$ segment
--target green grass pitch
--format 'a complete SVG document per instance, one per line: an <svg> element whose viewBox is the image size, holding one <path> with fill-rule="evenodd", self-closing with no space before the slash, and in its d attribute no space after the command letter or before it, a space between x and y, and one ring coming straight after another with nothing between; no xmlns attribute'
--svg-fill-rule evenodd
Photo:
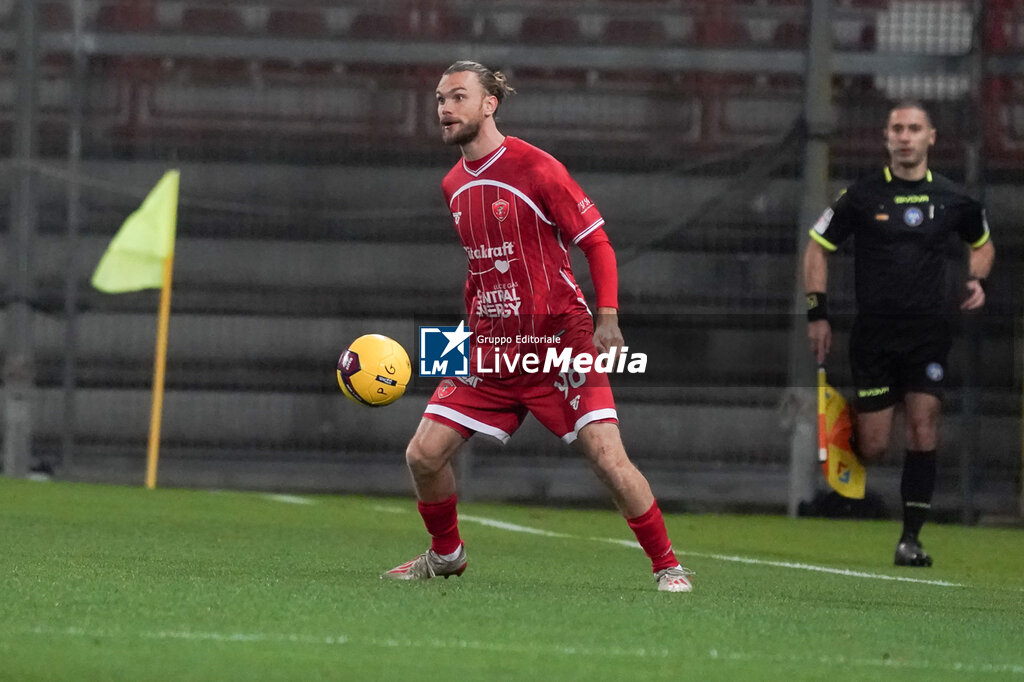
<svg viewBox="0 0 1024 682"><path fill-rule="evenodd" d="M384 582L378 574L425 549L427 537L411 500L329 496L290 497L251 493L132 488L0 479L0 680L366 680L389 679L486 680L621 680L1024 679L1024 533L1018 530L929 525L921 537L937 562L932 569L894 568L890 559L899 526L893 522L801 520L761 516L669 515L666 522L684 564L697 572L693 594L657 593L646 561L622 519L612 512L469 504L460 505L470 564L463 578L415 583Z"/></svg>

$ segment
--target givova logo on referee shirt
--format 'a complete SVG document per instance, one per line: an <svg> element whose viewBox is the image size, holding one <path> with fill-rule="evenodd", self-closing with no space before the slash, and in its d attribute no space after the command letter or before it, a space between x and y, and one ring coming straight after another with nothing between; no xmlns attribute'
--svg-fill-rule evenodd
<svg viewBox="0 0 1024 682"><path fill-rule="evenodd" d="M419 377L469 377L469 339L472 334L465 326L464 321L460 321L459 326L447 327L419 327Z"/></svg>

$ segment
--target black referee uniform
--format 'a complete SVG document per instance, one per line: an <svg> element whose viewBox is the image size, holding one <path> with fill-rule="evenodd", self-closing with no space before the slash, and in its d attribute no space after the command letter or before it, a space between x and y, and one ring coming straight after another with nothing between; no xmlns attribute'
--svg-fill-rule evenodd
<svg viewBox="0 0 1024 682"><path fill-rule="evenodd" d="M854 236L854 262L857 315L850 337L849 349L852 374L856 392L854 403L860 413L883 410L902 400L906 392L928 393L941 398L946 372L946 360L951 345L950 304L947 285L948 247L951 232L976 249L988 242L990 234L982 205L951 180L929 170L920 181L906 181L894 176L888 166L850 185L810 230L811 237L830 253L849 237Z"/></svg>

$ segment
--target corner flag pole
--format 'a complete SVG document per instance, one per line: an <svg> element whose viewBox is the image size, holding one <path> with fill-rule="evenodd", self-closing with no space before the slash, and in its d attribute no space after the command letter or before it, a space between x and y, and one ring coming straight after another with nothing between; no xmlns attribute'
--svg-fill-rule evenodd
<svg viewBox="0 0 1024 682"><path fill-rule="evenodd" d="M147 457L147 464L145 485L147 489L155 489L158 462L164 390L167 346L173 265L173 252L164 259L155 355L152 402Z"/></svg>
<svg viewBox="0 0 1024 682"><path fill-rule="evenodd" d="M112 294L147 289L161 289L154 369L153 392L145 484L148 489L155 489L162 412L170 306L180 174L178 170L168 170L138 208L127 218L102 256L91 280L94 287L103 292Z"/></svg>

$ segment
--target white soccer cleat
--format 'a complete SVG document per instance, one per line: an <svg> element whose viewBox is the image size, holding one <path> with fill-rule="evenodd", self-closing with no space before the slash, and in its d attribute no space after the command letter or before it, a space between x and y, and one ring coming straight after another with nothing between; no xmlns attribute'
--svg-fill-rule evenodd
<svg viewBox="0 0 1024 682"><path fill-rule="evenodd" d="M655 573L655 578L658 585L658 591L675 592L692 592L692 584L691 577L694 572L680 565L670 568L661 570Z"/></svg>
<svg viewBox="0 0 1024 682"><path fill-rule="evenodd" d="M379 576L383 579L404 580L425 580L436 577L461 576L467 566L466 554L464 545L460 545L457 556L450 561L444 559L431 549L412 560L402 564Z"/></svg>

